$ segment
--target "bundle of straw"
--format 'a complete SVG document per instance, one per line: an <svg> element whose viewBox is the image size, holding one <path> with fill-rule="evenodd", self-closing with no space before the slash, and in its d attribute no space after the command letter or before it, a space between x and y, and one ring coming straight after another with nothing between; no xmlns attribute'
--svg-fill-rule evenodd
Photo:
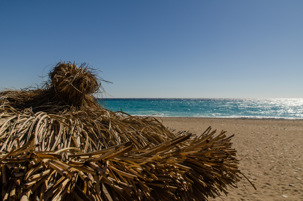
<svg viewBox="0 0 303 201"><path fill-rule="evenodd" d="M119 112L112 112L100 106L91 95L99 89L100 85L95 76L88 68L70 63L59 63L49 75L50 79L43 88L35 90L11 91L0 92L0 176L2 200L61 200L65 199L74 200L202 200L219 195L221 192L226 193L227 186L235 186L241 175L236 157L236 151L231 146L231 137L227 137L223 131L217 135L209 127L200 137L187 132L174 133L161 124L157 119L149 117L138 117Z"/></svg>

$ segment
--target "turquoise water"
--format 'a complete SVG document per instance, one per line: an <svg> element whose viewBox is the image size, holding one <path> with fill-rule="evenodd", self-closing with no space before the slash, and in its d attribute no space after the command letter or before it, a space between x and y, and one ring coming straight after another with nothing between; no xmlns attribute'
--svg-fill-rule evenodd
<svg viewBox="0 0 303 201"><path fill-rule="evenodd" d="M266 118L289 119L303 119L303 99L286 99L281 99L100 99L99 102L104 107L113 111L121 111L134 115L149 115L167 117L197 117L242 118Z"/></svg>

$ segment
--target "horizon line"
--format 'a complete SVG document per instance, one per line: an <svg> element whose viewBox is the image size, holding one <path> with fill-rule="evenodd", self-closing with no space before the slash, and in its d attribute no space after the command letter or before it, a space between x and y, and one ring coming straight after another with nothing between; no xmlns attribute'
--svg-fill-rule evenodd
<svg viewBox="0 0 303 201"><path fill-rule="evenodd" d="M159 98L151 97L115 97L109 98L111 97L101 97L103 98L97 97L97 99L303 99L302 97L296 97L298 98L292 97L282 97L278 98L270 97L265 98L265 97L260 98L254 97L243 98L237 97L239 98L231 97L220 97L222 98L216 97L211 97L213 98L208 97L194 98L186 97L182 98L182 97L177 98L165 97L157 97Z"/></svg>

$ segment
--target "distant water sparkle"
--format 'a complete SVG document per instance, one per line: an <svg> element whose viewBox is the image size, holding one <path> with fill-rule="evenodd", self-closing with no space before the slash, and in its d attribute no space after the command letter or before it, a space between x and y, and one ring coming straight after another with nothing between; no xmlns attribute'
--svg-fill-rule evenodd
<svg viewBox="0 0 303 201"><path fill-rule="evenodd" d="M100 99L99 103L106 108L113 111L121 111L134 115L143 115L167 117L202 117L225 118L264 118L287 119L303 119L303 99L295 98L288 99L282 98L284 99Z"/></svg>

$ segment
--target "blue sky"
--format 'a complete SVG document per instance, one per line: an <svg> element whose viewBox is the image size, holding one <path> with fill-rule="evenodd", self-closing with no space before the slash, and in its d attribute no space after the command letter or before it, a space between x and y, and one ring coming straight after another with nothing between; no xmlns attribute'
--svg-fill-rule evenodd
<svg viewBox="0 0 303 201"><path fill-rule="evenodd" d="M87 1L81 0L65 1L61 0L43 1L17 1L1 0L0 5L0 56L1 64L0 89L11 88L16 89L39 85L46 80L45 76L58 61L86 62L92 67L101 71L99 76L114 83L103 85L107 92L102 96L118 98L124 97L183 98L303 98L303 0L285 0L229 0L191 0L187 1L173 0L93 0Z"/></svg>

